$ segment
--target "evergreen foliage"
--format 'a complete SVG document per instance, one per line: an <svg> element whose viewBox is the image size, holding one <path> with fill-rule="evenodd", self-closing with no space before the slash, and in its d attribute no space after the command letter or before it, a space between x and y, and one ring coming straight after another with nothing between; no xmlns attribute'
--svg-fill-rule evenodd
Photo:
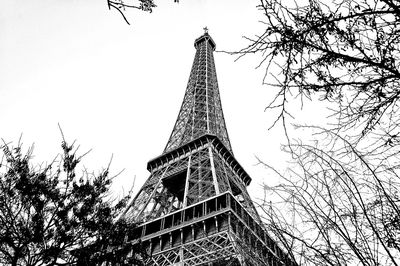
<svg viewBox="0 0 400 266"><path fill-rule="evenodd" d="M125 207L131 195L128 195L117 202L110 200L109 190L112 179L109 175L109 167L105 168L98 174L90 174L86 169L80 174L76 173L83 157L77 155L72 145L62 141L62 153L52 162L45 166L41 165L35 167L31 166L32 148L24 154L20 143L15 148L8 144L2 145L3 157L0 169L0 265L24 265L28 266L49 265L98 265L106 261L114 265L118 264L140 265L140 256L134 256L128 259L126 255L131 251L140 254L139 248L124 242L126 234L135 228L135 224L119 218L120 213Z"/></svg>

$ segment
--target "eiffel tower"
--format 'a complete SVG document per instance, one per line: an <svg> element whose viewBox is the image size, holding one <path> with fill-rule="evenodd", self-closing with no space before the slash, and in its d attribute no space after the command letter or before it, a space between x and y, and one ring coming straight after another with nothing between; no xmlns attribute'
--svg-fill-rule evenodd
<svg viewBox="0 0 400 266"><path fill-rule="evenodd" d="M270 265L292 265L290 259L269 236L263 227L259 216L246 189L251 181L250 177L234 157L228 135L222 110L213 55L216 45L205 27L205 33L194 41L196 52L182 105L172 133L162 154L148 162L147 168L151 174L124 215L140 224L137 230L128 237L128 241L140 240L150 255L146 265Z"/></svg>

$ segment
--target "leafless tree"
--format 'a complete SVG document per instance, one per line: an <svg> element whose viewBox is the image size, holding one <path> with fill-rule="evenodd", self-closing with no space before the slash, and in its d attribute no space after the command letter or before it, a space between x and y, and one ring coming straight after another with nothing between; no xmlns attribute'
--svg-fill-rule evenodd
<svg viewBox="0 0 400 266"><path fill-rule="evenodd" d="M398 174L399 164L393 164L391 158L387 158L382 154L371 154L358 150L348 141L329 130L318 129L320 138L317 144L310 145L302 142L296 143L292 142L290 152L294 157L294 161L290 171L281 173L272 168L274 172L279 174L282 181L279 185L265 188L278 198L273 204L265 200L262 208L267 219L266 225L275 235L300 265L398 265L400 261L400 179Z"/></svg>
<svg viewBox="0 0 400 266"><path fill-rule="evenodd" d="M351 129L356 136L355 141L372 132L386 139L389 144L398 143L400 134L398 127L400 116L394 114L399 114L400 46L400 0L337 0L333 1L317 0L291 0L287 1L261 0L259 7L265 15L263 22L265 26L264 31L254 38L248 38L251 44L237 53L243 55L251 53L261 54L260 68L265 66L265 83L277 88L276 96L267 108L280 110L279 120L284 121L288 114L288 106L295 96L299 99L317 99L333 103L337 129L344 130Z"/></svg>
<svg viewBox="0 0 400 266"><path fill-rule="evenodd" d="M331 109L331 124L322 127L297 126L310 133L311 141L293 139L287 135L289 143L284 149L291 154L294 163L287 172L281 172L259 161L281 177L281 184L264 188L280 199L272 203L266 198L262 207L267 218L267 225L286 249L302 265L400 265L400 198L399 159L400 113L399 107L400 91L400 0L339 0L329 1L319 0L289 1L261 0L259 7L264 15L264 31L253 38L247 38L250 45L235 53L241 56L254 53L261 55L260 67L265 67L265 84L276 89L276 95L266 109L280 110L274 125L280 120L286 129L291 105L297 101L307 105L317 100L327 103Z"/></svg>
<svg viewBox="0 0 400 266"><path fill-rule="evenodd" d="M107 0L108 7L110 10L113 9L118 11L128 25L130 24L125 14L126 9L127 10L132 10L134 9L151 13L156 6L154 0ZM178 0L174 0L174 2L178 3L180 1Z"/></svg>

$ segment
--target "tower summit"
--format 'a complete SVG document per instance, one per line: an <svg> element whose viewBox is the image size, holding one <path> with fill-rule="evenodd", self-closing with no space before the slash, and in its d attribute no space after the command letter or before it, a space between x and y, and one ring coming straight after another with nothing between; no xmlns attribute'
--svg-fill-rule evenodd
<svg viewBox="0 0 400 266"><path fill-rule="evenodd" d="M162 154L148 162L147 168L151 174L125 213L126 218L134 220L140 226L127 240L133 242L140 240L150 255L146 265L225 265L231 262L235 262L241 265L291 265L290 260L267 234L261 225L261 221L246 189L252 180L233 155L223 115L213 55L216 45L205 27L205 33L194 41L196 52L182 105L170 137Z"/></svg>
<svg viewBox="0 0 400 266"><path fill-rule="evenodd" d="M196 52L191 71L182 106L173 130L164 152L168 152L205 134L210 134L218 137L228 150L232 152L224 119L222 110L214 61L213 52L216 46L214 41L208 33L208 29L205 27L205 34L195 40L194 44Z"/></svg>

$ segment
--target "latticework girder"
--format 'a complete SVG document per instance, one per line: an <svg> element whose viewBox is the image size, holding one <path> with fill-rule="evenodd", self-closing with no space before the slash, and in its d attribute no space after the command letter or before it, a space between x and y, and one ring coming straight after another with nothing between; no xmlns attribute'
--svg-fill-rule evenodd
<svg viewBox="0 0 400 266"><path fill-rule="evenodd" d="M157 266L164 265L170 265L177 262L181 262L181 265L186 265L191 266L198 265L202 265L211 261L217 261L217 260L234 256L237 256L234 246L226 232L221 233L208 237L206 237L197 241L191 242L176 248L171 249L161 253L155 254L151 257L147 263L149 265L153 265ZM169 258L173 258L177 261L172 262Z"/></svg>
<svg viewBox="0 0 400 266"><path fill-rule="evenodd" d="M232 152L232 151L226 128L219 94L217 78L213 54L215 48L215 44L211 37L206 33L195 41L196 52L184 98L178 117L171 135L164 152L165 153L170 151L205 134L211 134L219 137L222 143Z"/></svg>
<svg viewBox="0 0 400 266"><path fill-rule="evenodd" d="M287 256L266 233L262 226L261 227L229 191L213 197L182 209L144 223L129 237L128 242L139 238L150 255L145 265L211 265L215 262L237 260L243 265L259 266L264 265L293 265Z"/></svg>
<svg viewBox="0 0 400 266"><path fill-rule="evenodd" d="M135 221L144 222L161 216L183 208L217 195L226 191L230 192L241 202L256 221L260 222L259 217L252 203L245 186L239 175L238 170L233 168L228 161L221 156L212 138L210 138L207 142L203 142L199 147L186 153L178 158L171 156L169 161L163 164L163 167L154 169L148 180L139 192L132 206L126 215Z"/></svg>

